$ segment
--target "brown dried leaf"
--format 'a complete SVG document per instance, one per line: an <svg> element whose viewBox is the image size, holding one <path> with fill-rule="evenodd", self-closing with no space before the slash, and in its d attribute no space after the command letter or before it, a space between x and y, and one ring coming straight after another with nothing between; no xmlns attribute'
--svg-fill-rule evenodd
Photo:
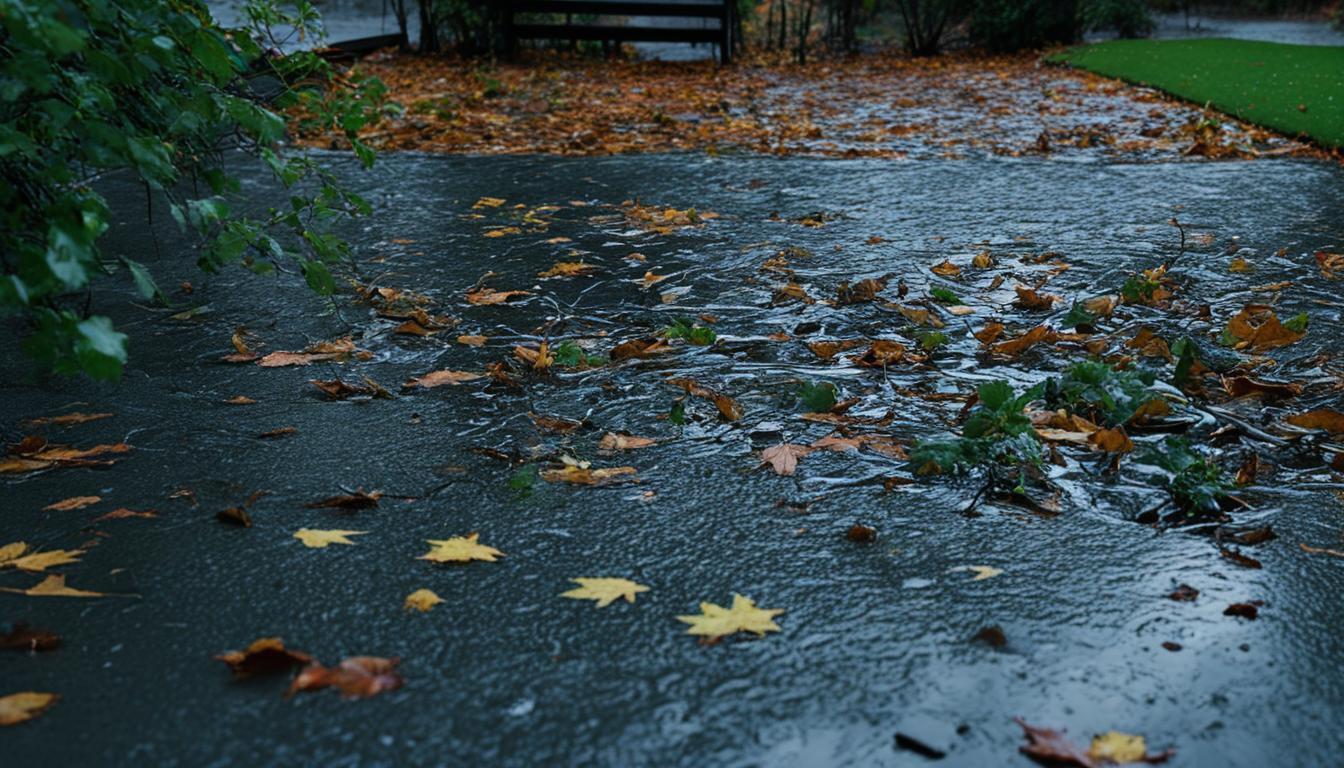
<svg viewBox="0 0 1344 768"><path fill-rule="evenodd" d="M808 446L794 444L783 443L764 449L761 454L762 466L769 465L777 475L786 476L793 475L797 467L798 459L810 453L813 449Z"/></svg>
<svg viewBox="0 0 1344 768"><path fill-rule="evenodd" d="M314 663L314 658L309 654L285 648L282 638L276 637L260 638L253 642L244 651L229 651L212 657L227 664L235 676L240 678L283 673L295 667L306 666Z"/></svg>
<svg viewBox="0 0 1344 768"><path fill-rule="evenodd" d="M686 378L671 378L666 382L680 387L689 394L698 397L709 400L714 403L722 418L728 421L735 421L741 418L742 414L741 408L733 398L701 385L692 379Z"/></svg>
<svg viewBox="0 0 1344 768"><path fill-rule="evenodd" d="M429 373L419 377L412 378L402 385L404 390L418 387L427 389L447 385L455 385L483 378L484 374L462 371L442 370Z"/></svg>

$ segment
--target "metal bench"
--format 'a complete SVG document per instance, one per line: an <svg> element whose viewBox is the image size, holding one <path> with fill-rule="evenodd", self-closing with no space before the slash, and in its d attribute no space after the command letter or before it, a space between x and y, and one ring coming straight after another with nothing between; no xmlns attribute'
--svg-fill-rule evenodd
<svg viewBox="0 0 1344 768"><path fill-rule="evenodd" d="M733 0L719 0L715 2L641 2L629 0L500 0L509 55L515 54L517 41L523 39L554 39L612 41L669 42L705 42L719 45L720 63L728 63L732 57ZM572 20L575 15L605 17L671 17L719 20L719 27L677 27L641 26L630 24L573 24ZM519 23L515 17L525 14L553 14L565 16L565 23Z"/></svg>

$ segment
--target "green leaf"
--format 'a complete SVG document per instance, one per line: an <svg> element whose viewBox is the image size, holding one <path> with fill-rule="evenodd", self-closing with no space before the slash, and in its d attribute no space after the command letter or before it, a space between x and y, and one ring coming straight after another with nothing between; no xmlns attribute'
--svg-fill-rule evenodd
<svg viewBox="0 0 1344 768"><path fill-rule="evenodd" d="M334 294L336 289L335 281L326 265L319 261L307 260L302 262L301 266L306 283L312 290L320 295L328 296Z"/></svg>
<svg viewBox="0 0 1344 768"><path fill-rule="evenodd" d="M138 291L143 298L157 301L165 306L169 303L157 285L147 268L143 264L122 256L121 262L128 268Z"/></svg>
<svg viewBox="0 0 1344 768"><path fill-rule="evenodd" d="M110 320L101 316L94 316L79 323L77 327L79 338L75 344L74 351L83 370L95 379L116 380L120 378L123 366L127 359L127 338L125 334L115 331Z"/></svg>
<svg viewBox="0 0 1344 768"><path fill-rule="evenodd" d="M941 287L933 287L930 291L930 296L935 300L941 303L956 305L962 305L963 301L954 293L948 289Z"/></svg>
<svg viewBox="0 0 1344 768"><path fill-rule="evenodd" d="M820 382L816 384L803 383L799 385L798 390L799 400L806 412L817 413L829 412L836 405L836 387L829 382Z"/></svg>

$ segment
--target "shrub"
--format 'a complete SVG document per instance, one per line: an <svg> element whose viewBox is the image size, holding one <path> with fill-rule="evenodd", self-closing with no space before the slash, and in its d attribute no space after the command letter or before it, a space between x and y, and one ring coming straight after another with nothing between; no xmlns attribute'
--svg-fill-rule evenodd
<svg viewBox="0 0 1344 768"><path fill-rule="evenodd" d="M366 203L346 191L310 155L283 156L280 151L286 122L271 109L297 104L313 120L342 129L363 162L372 163L372 152L358 141L357 131L379 115L381 84L352 77L348 88L325 88L332 73L327 63L310 52L282 57L272 49L271 25L316 31L317 15L308 0L298 0L294 14L281 14L272 2L256 0L246 9L257 35L219 30L202 0L0 0L0 18L6 56L0 59L0 289L0 314L25 316L32 331L23 346L27 352L57 372L116 379L126 359L126 339L107 318L86 315L84 293L93 279L115 274L150 300L163 300L148 268L123 254L109 260L97 245L116 214L91 183L108 172L126 171L164 204L180 226L201 238L200 266L211 271L237 262L263 274L286 262L301 272L313 290L330 294L335 285L327 265L346 256L345 245L309 224L338 214L366 212ZM247 153L293 195L286 206L256 220L230 214L228 198L240 185L223 167L224 155ZM286 87L269 103L252 86L263 81L304 84Z"/></svg>
<svg viewBox="0 0 1344 768"><path fill-rule="evenodd" d="M1151 33L1154 27L1154 23L1150 15L1147 3L1142 0L1088 0L1083 9L1083 21L1086 28L1093 31L1112 30L1121 38L1135 38L1144 37Z"/></svg>
<svg viewBox="0 0 1344 768"><path fill-rule="evenodd" d="M990 51L1002 52L1041 47L1045 45L1074 42L1082 27L1079 0L977 0L969 21L969 34L973 43Z"/></svg>

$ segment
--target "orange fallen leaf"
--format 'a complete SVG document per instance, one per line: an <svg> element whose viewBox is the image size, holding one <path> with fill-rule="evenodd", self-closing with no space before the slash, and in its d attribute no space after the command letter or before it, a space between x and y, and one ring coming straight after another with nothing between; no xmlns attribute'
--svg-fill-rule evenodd
<svg viewBox="0 0 1344 768"><path fill-rule="evenodd" d="M483 346L487 341L488 337L481 335L459 335L456 340L459 343L464 345L476 347Z"/></svg>
<svg viewBox="0 0 1344 768"><path fill-rule="evenodd" d="M609 432L603 436L598 445L599 450L605 451L632 450L656 445L656 439Z"/></svg>
<svg viewBox="0 0 1344 768"><path fill-rule="evenodd" d="M627 466L594 469L567 464L560 468L541 470L539 474L542 479L548 482L562 482L577 485L601 485L620 480L634 480L632 476L637 473L636 468Z"/></svg>
<svg viewBox="0 0 1344 768"><path fill-rule="evenodd" d="M49 505L43 508L43 511L68 511L80 509L102 501L100 496L79 496L69 498L63 500Z"/></svg>
<svg viewBox="0 0 1344 768"><path fill-rule="evenodd" d="M404 390L418 387L427 389L447 385L457 385L466 382L484 378L484 374L462 371L442 370L429 373L419 377L412 378L402 385Z"/></svg>
<svg viewBox="0 0 1344 768"><path fill-rule="evenodd" d="M1344 434L1344 413L1328 408L1323 408L1303 413L1287 416L1285 420L1289 423L1303 428L1323 430L1335 434Z"/></svg>
<svg viewBox="0 0 1344 768"><path fill-rule="evenodd" d="M70 426L113 417L113 413L72 413L57 416L26 419L20 422L20 426L27 428L33 428L45 426Z"/></svg>
<svg viewBox="0 0 1344 768"><path fill-rule="evenodd" d="M401 687L405 680L395 671L400 659L361 656L347 658L334 667L325 667L320 664L312 664L304 668L294 680L289 689L289 695L299 692L312 691L334 686L346 699L366 698Z"/></svg>
<svg viewBox="0 0 1344 768"><path fill-rule="evenodd" d="M475 305L494 305L516 301L532 294L528 291L518 290L510 290L498 291L486 288L480 288L466 293L465 298L468 303Z"/></svg>

